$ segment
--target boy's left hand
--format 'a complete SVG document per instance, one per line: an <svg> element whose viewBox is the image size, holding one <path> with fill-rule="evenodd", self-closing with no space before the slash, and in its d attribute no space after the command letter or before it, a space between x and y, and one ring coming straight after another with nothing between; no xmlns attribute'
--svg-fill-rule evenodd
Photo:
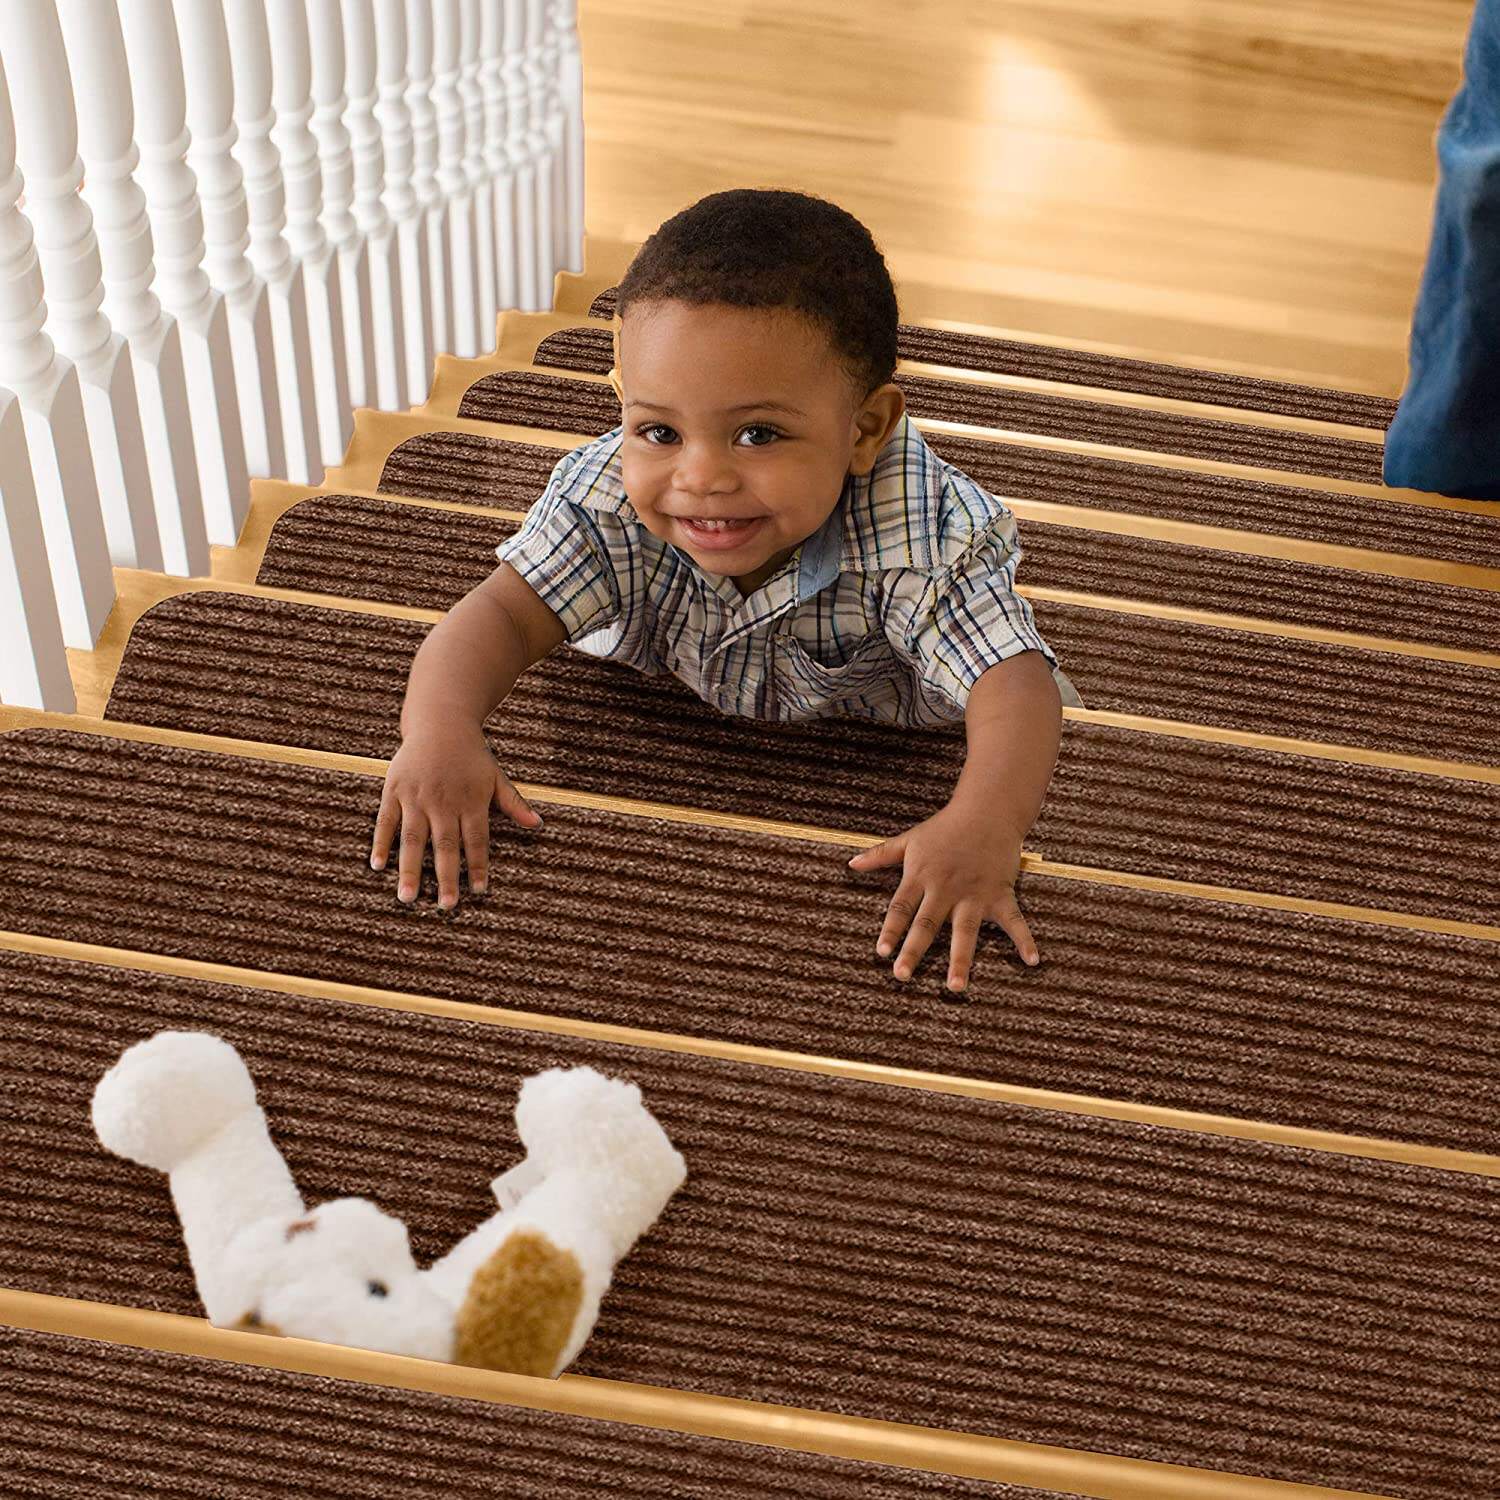
<svg viewBox="0 0 1500 1500"><path fill-rule="evenodd" d="M894 974L898 980L907 980L951 912L952 936L947 984L957 991L966 986L980 924L988 917L1008 933L1026 964L1037 965L1040 955L1013 893L1023 841L1002 827L988 827L970 808L950 802L938 813L900 834L853 857L848 866L862 872L905 862L902 879L889 905L877 943L877 954L887 958L909 923L910 929L895 961Z"/></svg>

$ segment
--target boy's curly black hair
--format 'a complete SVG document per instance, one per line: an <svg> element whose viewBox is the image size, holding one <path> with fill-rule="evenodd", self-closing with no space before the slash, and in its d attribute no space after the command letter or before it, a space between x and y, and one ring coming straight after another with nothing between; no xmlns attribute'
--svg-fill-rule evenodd
<svg viewBox="0 0 1500 1500"><path fill-rule="evenodd" d="M743 188L709 194L667 220L643 243L617 288L617 316L634 306L661 300L796 310L825 333L860 402L895 376L899 304L883 257L867 227L838 205L813 195L788 190Z"/></svg>

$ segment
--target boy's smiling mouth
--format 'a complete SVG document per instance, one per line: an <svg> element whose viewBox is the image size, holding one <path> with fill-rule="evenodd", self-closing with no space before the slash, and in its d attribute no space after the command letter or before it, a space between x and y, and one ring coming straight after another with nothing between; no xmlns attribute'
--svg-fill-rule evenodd
<svg viewBox="0 0 1500 1500"><path fill-rule="evenodd" d="M709 550L730 550L741 546L753 535L757 533L767 518L763 516L744 518L697 518L681 516L675 518L694 545Z"/></svg>

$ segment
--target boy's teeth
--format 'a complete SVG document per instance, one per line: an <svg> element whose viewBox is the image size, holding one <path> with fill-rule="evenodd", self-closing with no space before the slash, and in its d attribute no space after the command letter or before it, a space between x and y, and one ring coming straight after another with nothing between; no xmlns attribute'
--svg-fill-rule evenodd
<svg viewBox="0 0 1500 1500"><path fill-rule="evenodd" d="M738 527L750 524L749 519L731 520L720 519L716 520L702 519L694 519L692 524L699 528L715 531L728 529L732 527Z"/></svg>

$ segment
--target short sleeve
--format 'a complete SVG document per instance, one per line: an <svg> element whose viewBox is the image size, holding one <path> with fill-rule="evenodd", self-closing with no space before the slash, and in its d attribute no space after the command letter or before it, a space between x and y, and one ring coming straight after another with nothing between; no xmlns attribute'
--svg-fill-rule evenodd
<svg viewBox="0 0 1500 1500"><path fill-rule="evenodd" d="M900 646L930 694L950 702L962 716L972 686L988 668L1024 651L1039 651L1057 676L1057 659L1037 629L1028 602L1015 592L1014 580L1021 553L1013 516L1008 511L989 520L955 559L927 574L905 572L900 586L909 596Z"/></svg>
<svg viewBox="0 0 1500 1500"><path fill-rule="evenodd" d="M495 548L496 559L509 563L559 619L570 642L612 623L621 613L621 596L609 544L598 519L587 507L568 497L569 478L583 449L566 454L554 469L543 494L533 503L519 529Z"/></svg>

